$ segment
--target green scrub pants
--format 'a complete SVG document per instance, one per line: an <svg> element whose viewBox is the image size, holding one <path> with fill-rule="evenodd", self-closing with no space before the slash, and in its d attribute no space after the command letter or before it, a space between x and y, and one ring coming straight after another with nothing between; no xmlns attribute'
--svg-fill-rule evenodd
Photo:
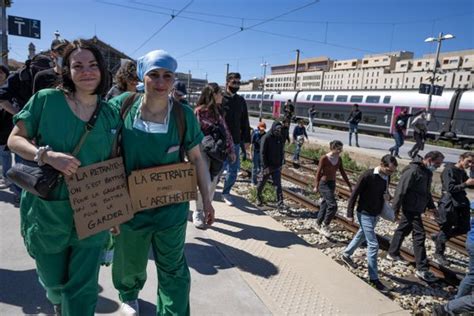
<svg viewBox="0 0 474 316"><path fill-rule="evenodd" d="M98 295L98 277L100 264L99 259L103 247L83 248L75 246L70 246L60 253L50 254L35 252L35 257L38 275L41 283L46 290L48 299L55 305L61 304L62 310L62 316L94 316Z"/></svg>
<svg viewBox="0 0 474 316"><path fill-rule="evenodd" d="M162 230L148 231L134 231L122 224L120 235L116 236L114 259L112 267L112 273L114 286L119 291L119 295L122 302L137 300L139 292L143 287L146 280L146 269L150 245L152 246L158 277L157 315L190 315L189 303L190 281L190 274L184 254L184 249L187 221L182 224Z"/></svg>

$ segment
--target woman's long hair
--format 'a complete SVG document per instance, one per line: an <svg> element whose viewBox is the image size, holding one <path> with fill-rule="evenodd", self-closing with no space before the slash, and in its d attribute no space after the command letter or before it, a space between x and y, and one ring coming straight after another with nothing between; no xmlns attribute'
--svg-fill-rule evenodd
<svg viewBox="0 0 474 316"><path fill-rule="evenodd" d="M214 95L220 92L222 90L221 89L217 83L211 82L213 83L208 83L203 89L197 103L197 106L201 109L205 109L209 111L213 114L213 116L217 118L219 115L219 110L218 106L215 101Z"/></svg>

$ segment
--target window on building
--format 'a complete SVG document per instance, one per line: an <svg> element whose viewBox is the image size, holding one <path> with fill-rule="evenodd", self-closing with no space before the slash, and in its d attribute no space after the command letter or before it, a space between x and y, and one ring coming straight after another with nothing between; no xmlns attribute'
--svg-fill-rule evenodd
<svg viewBox="0 0 474 316"><path fill-rule="evenodd" d="M347 102L348 96L346 95L338 95L336 98L336 102Z"/></svg>
<svg viewBox="0 0 474 316"><path fill-rule="evenodd" d="M443 64L448 64L449 63L449 59L444 59L443 62Z"/></svg>
<svg viewBox="0 0 474 316"><path fill-rule="evenodd" d="M470 75L467 75L466 81L469 82L470 80Z"/></svg>
<svg viewBox="0 0 474 316"><path fill-rule="evenodd" d="M363 96L361 95L352 95L350 98L350 102L353 103L361 103L363 99Z"/></svg>
<svg viewBox="0 0 474 316"><path fill-rule="evenodd" d="M391 99L391 96L385 96L383 100L384 105L385 104L389 104Z"/></svg>
<svg viewBox="0 0 474 316"><path fill-rule="evenodd" d="M368 60L364 60L363 63L364 64L368 64Z"/></svg>
<svg viewBox="0 0 474 316"><path fill-rule="evenodd" d="M313 101L321 101L322 97L321 95L313 95L312 100Z"/></svg>
<svg viewBox="0 0 474 316"><path fill-rule="evenodd" d="M415 83L416 78L414 76L412 82Z"/></svg>
<svg viewBox="0 0 474 316"><path fill-rule="evenodd" d="M418 63L417 61L417 66L422 66L422 62L420 60Z"/></svg>
<svg viewBox="0 0 474 316"><path fill-rule="evenodd" d="M324 97L324 101L326 101L330 102L334 101L334 95L325 95Z"/></svg>
<svg viewBox="0 0 474 316"><path fill-rule="evenodd" d="M459 77L459 81L462 81L463 77L461 74Z"/></svg>
<svg viewBox="0 0 474 316"><path fill-rule="evenodd" d="M380 99L380 96L367 96L366 101L366 103L379 103Z"/></svg>
<svg viewBox="0 0 474 316"><path fill-rule="evenodd" d="M450 60L449 64L450 62L450 64L454 64L458 62L458 60L456 59L452 59L454 60Z"/></svg>
<svg viewBox="0 0 474 316"><path fill-rule="evenodd" d="M356 66L357 62L353 61L355 62L352 62L352 66Z"/></svg>

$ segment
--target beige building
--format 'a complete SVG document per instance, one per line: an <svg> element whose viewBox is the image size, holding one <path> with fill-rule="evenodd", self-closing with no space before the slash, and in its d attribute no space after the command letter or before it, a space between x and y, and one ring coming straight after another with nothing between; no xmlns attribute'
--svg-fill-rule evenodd
<svg viewBox="0 0 474 316"><path fill-rule="evenodd" d="M327 57L319 57L302 60L298 66L297 90L337 90L366 89L370 90L377 89L418 89L421 83L430 83L434 64L434 54L425 55L421 58L413 59L414 53L405 51L366 55L361 59L331 60ZM461 88L470 89L474 87L474 49L462 51L448 52L440 54L439 58L435 84L450 88ZM286 65L273 66L271 74L266 77L265 86L267 90L294 90L294 80L295 60Z"/></svg>

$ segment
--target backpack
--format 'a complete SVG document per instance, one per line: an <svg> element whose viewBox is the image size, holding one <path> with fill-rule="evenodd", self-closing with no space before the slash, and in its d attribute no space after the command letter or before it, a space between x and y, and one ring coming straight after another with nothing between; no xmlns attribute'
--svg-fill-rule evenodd
<svg viewBox="0 0 474 316"><path fill-rule="evenodd" d="M227 159L226 144L227 139L225 129L221 124L214 124L210 129L209 133L203 139L201 143L204 152L208 155L211 160L214 160L219 162L223 162Z"/></svg>

